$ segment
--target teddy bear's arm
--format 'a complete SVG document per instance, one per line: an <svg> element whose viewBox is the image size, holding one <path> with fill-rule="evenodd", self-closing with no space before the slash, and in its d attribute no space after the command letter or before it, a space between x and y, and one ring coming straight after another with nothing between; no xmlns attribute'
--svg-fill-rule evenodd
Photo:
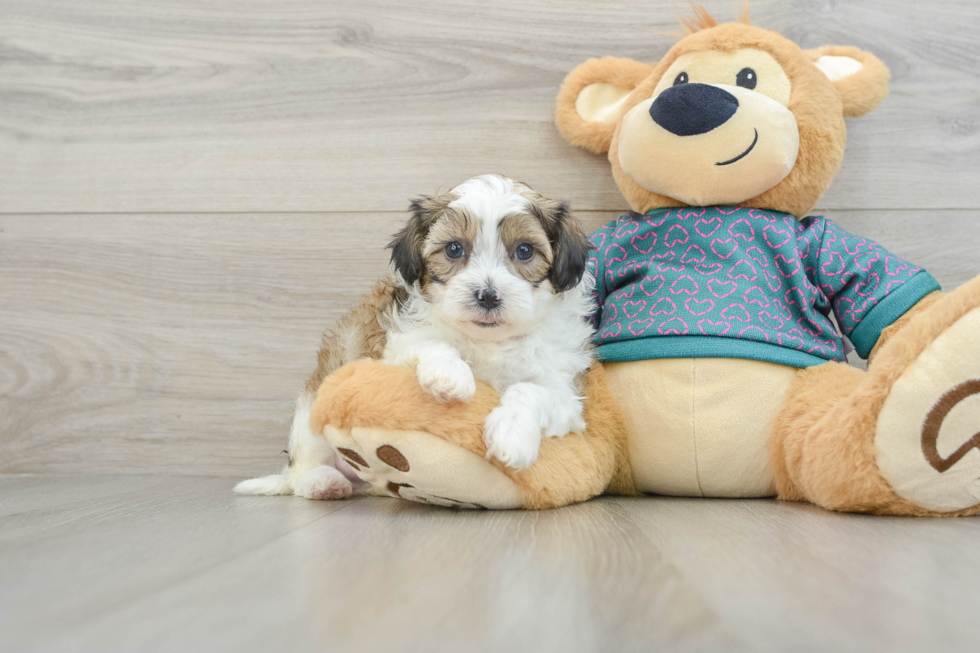
<svg viewBox="0 0 980 653"><path fill-rule="evenodd" d="M916 315L924 311L941 299L946 294L941 291L934 291L924 297L904 314L889 326L882 330L880 337L867 358L869 365L871 364L884 343L890 339L900 330Z"/></svg>
<svg viewBox="0 0 980 653"><path fill-rule="evenodd" d="M600 328L603 308L607 294L605 281L606 273L604 246L610 235L615 225L615 220L605 225L592 234L589 239L592 247L586 266L586 274L594 277L593 299L595 304L593 312L589 317L596 331Z"/></svg>
<svg viewBox="0 0 980 653"><path fill-rule="evenodd" d="M831 221L821 217L813 217L804 219L804 225L810 238L804 264L812 273L815 283L821 292L829 301L842 333L850 339L859 355L866 360L880 339L883 332L897 322L930 293L940 290L938 282L925 270L896 256L874 241L851 234Z"/></svg>

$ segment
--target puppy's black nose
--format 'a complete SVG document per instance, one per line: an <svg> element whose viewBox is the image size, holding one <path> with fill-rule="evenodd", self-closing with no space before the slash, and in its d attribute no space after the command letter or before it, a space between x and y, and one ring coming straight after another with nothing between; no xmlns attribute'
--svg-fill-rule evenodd
<svg viewBox="0 0 980 653"><path fill-rule="evenodd" d="M735 114L739 105L736 97L723 89L711 85L696 83L687 83L670 87L664 90L651 105L649 112L653 120L667 131L679 136L686 136L702 134L710 131L723 124Z"/></svg>
<svg viewBox="0 0 980 653"><path fill-rule="evenodd" d="M491 288L483 288L475 293L475 297L478 305L487 310L491 310L497 307L500 303L500 298L495 288L489 287Z"/></svg>

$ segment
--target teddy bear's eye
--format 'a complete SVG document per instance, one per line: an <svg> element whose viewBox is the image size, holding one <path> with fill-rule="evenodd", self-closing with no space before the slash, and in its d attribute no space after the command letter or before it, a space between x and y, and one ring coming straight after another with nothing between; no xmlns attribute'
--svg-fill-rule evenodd
<svg viewBox="0 0 980 653"><path fill-rule="evenodd" d="M738 86L746 88L750 90L755 88L758 80L756 72L750 68L744 68L736 75L736 81Z"/></svg>
<svg viewBox="0 0 980 653"><path fill-rule="evenodd" d="M689 82L689 77L686 72L682 72L678 74L673 83L674 86L682 84L685 84Z"/></svg>

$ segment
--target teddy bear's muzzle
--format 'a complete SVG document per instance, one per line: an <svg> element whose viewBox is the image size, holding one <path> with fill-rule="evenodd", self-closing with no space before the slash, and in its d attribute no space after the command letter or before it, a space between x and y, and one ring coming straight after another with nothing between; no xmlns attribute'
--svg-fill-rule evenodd
<svg viewBox="0 0 980 653"><path fill-rule="evenodd" d="M636 105L623 117L615 147L621 169L643 188L694 206L737 204L773 188L789 174L796 162L800 145L799 130L793 113L780 102L755 91L725 84L682 83L665 89L655 96Z"/></svg>

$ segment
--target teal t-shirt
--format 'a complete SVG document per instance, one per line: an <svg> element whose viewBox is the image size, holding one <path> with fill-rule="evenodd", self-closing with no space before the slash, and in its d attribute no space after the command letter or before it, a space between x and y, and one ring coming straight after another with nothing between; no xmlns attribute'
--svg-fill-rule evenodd
<svg viewBox="0 0 980 653"><path fill-rule="evenodd" d="M845 359L843 340L829 316L832 310L842 331L865 359L884 330L927 294L940 288L935 279L922 269L894 255L871 240L852 235L821 216L799 220L786 213L734 207L689 207L653 210L644 215L631 212L605 225L590 236L594 249L589 268L596 277L595 343L599 359L610 362L683 357L717 357L754 359L800 368Z"/></svg>

